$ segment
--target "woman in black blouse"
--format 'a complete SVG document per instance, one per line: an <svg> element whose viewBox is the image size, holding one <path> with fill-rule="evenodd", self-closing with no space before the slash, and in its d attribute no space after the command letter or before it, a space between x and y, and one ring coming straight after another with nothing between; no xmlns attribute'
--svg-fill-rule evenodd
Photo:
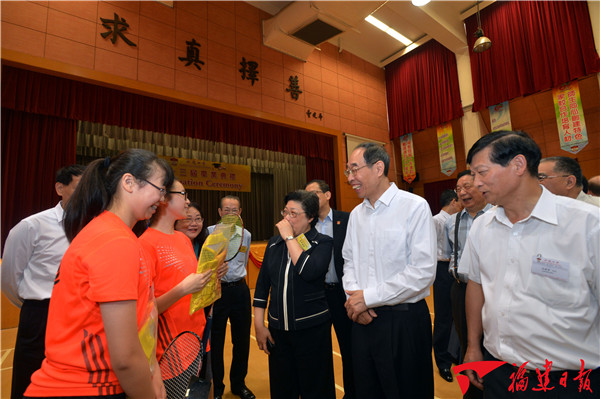
<svg viewBox="0 0 600 399"><path fill-rule="evenodd" d="M281 212L283 219L276 224L280 234L269 240L257 281L254 299L255 331L259 348L269 355L269 370L271 398L335 399L331 338L330 315L324 291L324 281L332 255L333 239L319 233L313 228L317 221L319 206L318 195L301 190L287 194L284 201L285 207ZM265 327L265 310L271 293L268 314L269 328Z"/></svg>

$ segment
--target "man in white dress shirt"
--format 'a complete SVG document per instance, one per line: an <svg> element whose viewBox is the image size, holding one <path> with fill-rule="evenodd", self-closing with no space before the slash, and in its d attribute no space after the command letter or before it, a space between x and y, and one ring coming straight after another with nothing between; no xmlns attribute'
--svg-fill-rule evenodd
<svg viewBox="0 0 600 399"><path fill-rule="evenodd" d="M580 165L575 159L563 156L556 156L542 159L538 169L538 178L541 184L554 194L573 198L600 207L600 198L589 195L583 192L583 185L582 183L583 177Z"/></svg>
<svg viewBox="0 0 600 399"><path fill-rule="evenodd" d="M523 132L502 131L486 135L474 144L467 157L477 187L488 201L497 205L474 222L458 269L468 273L467 300L468 345L465 363L484 360L479 344L483 332L485 348L493 358L507 362L481 379L469 370L470 383L483 387L485 398L536 398L540 397L571 398L597 397L600 387L600 217L597 207L566 197L554 195L538 183L538 169L541 153L534 141Z"/></svg>
<svg viewBox="0 0 600 399"><path fill-rule="evenodd" d="M364 201L351 212L343 250L344 264L343 285L348 296L346 307L349 316L354 322L352 330L352 345L356 392L358 398L432 398L434 393L433 382L431 318L425 299L429 294L436 272L436 234L429 206L423 198L398 189L388 178L389 156L382 146L363 142L350 155L345 173L351 186Z"/></svg>
<svg viewBox="0 0 600 399"><path fill-rule="evenodd" d="M64 210L84 171L84 167L80 165L71 165L60 169L56 175L55 190L62 199L55 207L30 216L24 219L11 229L5 243L1 271L1 283L2 291L13 304L21 309L14 354L11 398L21 398L30 382L31 375L40 367L45 355L45 334L49 302L57 270L64 254L69 245L63 227Z"/></svg>

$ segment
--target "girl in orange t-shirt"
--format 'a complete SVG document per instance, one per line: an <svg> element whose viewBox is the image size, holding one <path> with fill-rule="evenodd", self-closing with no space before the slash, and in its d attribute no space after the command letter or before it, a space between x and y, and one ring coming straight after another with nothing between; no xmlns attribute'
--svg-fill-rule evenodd
<svg viewBox="0 0 600 399"><path fill-rule="evenodd" d="M149 151L132 149L113 157L94 161L86 169L66 209L65 232L71 244L64 256L57 274L50 302L46 340L46 356L40 369L33 374L31 383L25 393L25 398L43 397L62 398L120 398L145 399L166 397L154 354L155 342L155 303L153 289L154 266L151 259L131 230L136 221L148 218L155 212L173 178L172 168L164 161Z"/></svg>
<svg viewBox="0 0 600 399"><path fill-rule="evenodd" d="M166 201L162 203L150 222L150 227L139 237L142 244L155 260L156 270L154 281L159 314L157 355L159 359L166 348L177 335L184 331L192 331L202 338L206 322L204 311L198 311L191 315L189 314L191 295L204 287L211 278L211 270L201 274L196 274L197 266L197 259L190 239L182 233L174 229L175 221L186 218L189 202L184 186L177 179L169 189ZM223 277L229 268L225 262L217 271L217 279Z"/></svg>

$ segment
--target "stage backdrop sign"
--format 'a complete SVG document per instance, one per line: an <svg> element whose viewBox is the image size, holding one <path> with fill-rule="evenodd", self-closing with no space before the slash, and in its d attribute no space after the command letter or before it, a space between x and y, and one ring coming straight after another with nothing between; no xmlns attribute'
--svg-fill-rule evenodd
<svg viewBox="0 0 600 399"><path fill-rule="evenodd" d="M580 93L577 81L575 81L561 86L561 87L553 89L553 97L559 137L561 149L571 153L576 154L588 144L588 137L581 102Z"/></svg>
<svg viewBox="0 0 600 399"><path fill-rule="evenodd" d="M416 170L415 163L413 142L412 137L412 133L402 136L400 141L402 162L403 179L410 184L416 177Z"/></svg>
<svg viewBox="0 0 600 399"><path fill-rule="evenodd" d="M488 107L490 116L491 128L492 132L496 131L505 130L512 130L512 125L510 115L509 105L508 101L507 101Z"/></svg>
<svg viewBox="0 0 600 399"><path fill-rule="evenodd" d="M198 160L192 159L172 157L161 157L169 162L173 169L176 178L188 189L232 191L251 192L251 171L250 166Z"/></svg>
<svg viewBox="0 0 600 399"><path fill-rule="evenodd" d="M452 126L450 122L437 127L437 134L439 155L441 171L445 175L449 176L453 174L457 167L453 137Z"/></svg>

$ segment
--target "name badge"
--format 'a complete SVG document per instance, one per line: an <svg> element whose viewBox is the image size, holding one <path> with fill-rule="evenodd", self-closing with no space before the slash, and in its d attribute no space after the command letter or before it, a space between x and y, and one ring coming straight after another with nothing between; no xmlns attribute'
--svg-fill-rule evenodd
<svg viewBox="0 0 600 399"><path fill-rule="evenodd" d="M569 264L568 262L545 258L540 254L532 257L532 265L531 272L538 275L555 279L567 282L569 279Z"/></svg>
<svg viewBox="0 0 600 399"><path fill-rule="evenodd" d="M239 252L244 253L246 253L247 249L247 247L245 246L241 246Z"/></svg>
<svg viewBox="0 0 600 399"><path fill-rule="evenodd" d="M311 245L308 240L303 233L296 238L296 239L303 251L306 251L311 248Z"/></svg>

